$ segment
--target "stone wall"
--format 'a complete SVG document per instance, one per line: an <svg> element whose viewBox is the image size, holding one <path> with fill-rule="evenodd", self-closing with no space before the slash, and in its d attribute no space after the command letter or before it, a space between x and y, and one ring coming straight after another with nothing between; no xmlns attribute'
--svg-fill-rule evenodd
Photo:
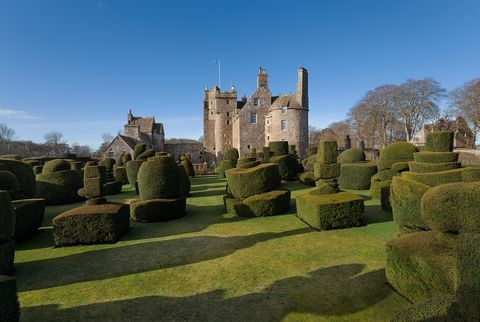
<svg viewBox="0 0 480 322"><path fill-rule="evenodd" d="M189 154L191 158L192 163L202 163L206 160L201 156L201 151L203 147L203 143L200 142L196 143L165 143L165 152L170 153L177 161L181 155Z"/></svg>
<svg viewBox="0 0 480 322"><path fill-rule="evenodd" d="M472 149L456 149L455 152L459 152L459 160L462 164L463 165L480 165L480 150Z"/></svg>

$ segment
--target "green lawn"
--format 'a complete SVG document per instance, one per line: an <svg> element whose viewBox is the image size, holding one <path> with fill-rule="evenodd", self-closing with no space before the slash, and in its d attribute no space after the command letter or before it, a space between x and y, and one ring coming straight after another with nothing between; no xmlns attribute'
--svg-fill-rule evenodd
<svg viewBox="0 0 480 322"><path fill-rule="evenodd" d="M21 319L25 321L64 321L87 320L118 321L180 320L264 321L268 320L309 321L318 320L383 321L410 304L388 286L385 276L385 242L394 237L395 230L390 213L382 211L377 200L366 200L367 225L363 227L321 232L315 231L296 218L293 209L289 214L265 218L243 219L224 214L222 199L226 180L215 177L199 177L192 180L192 197L188 199L188 214L181 219L162 223L132 223L130 231L116 244L53 248L51 220L56 215L77 205L49 207L42 229L34 237L17 245L16 260L16 274L21 308ZM298 183L286 183L293 192L292 210L295 196L309 189ZM128 190L119 195L110 197L110 201L125 201L136 197L133 191ZM356 192L368 199L368 193Z"/></svg>

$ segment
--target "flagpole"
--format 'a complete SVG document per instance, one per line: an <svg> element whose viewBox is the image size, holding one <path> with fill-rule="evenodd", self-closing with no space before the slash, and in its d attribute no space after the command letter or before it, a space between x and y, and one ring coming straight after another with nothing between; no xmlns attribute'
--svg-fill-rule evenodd
<svg viewBox="0 0 480 322"><path fill-rule="evenodd" d="M219 88L221 88L221 60L218 60L218 74L219 84Z"/></svg>

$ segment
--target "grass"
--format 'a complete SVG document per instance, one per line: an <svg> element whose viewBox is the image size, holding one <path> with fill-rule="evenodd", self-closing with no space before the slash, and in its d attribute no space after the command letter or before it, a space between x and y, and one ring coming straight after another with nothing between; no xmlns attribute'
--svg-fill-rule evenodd
<svg viewBox="0 0 480 322"><path fill-rule="evenodd" d="M181 219L160 223L132 223L130 231L116 244L53 248L51 220L54 216L77 205L48 207L43 226L35 236L17 245L16 260L16 272L22 321L69 321L84 320L121 321L182 320L263 321L277 320L294 321L385 321L410 304L388 286L385 276L385 243L396 235L390 212L383 212L377 200L366 200L366 226L348 229L316 232L294 216L294 210L285 215L261 218L245 219L224 214L222 199L226 180L215 177L199 177L192 180L192 197L188 199L188 214ZM295 196L310 189L294 181L286 184L292 191L292 210ZM125 201L136 197L132 190L125 190L122 194L110 197L109 201ZM357 192L368 199L368 192Z"/></svg>

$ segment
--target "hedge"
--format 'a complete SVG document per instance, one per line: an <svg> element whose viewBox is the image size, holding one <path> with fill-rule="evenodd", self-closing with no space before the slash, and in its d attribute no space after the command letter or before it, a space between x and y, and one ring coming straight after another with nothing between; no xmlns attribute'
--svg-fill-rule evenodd
<svg viewBox="0 0 480 322"><path fill-rule="evenodd" d="M235 148L230 148L225 151L225 160L238 160L239 158L239 151Z"/></svg>
<svg viewBox="0 0 480 322"><path fill-rule="evenodd" d="M391 169L394 164L399 163L403 163L408 162L413 160L411 159L406 159L388 160L382 160L380 158L377 162L378 171L387 170L387 169Z"/></svg>
<svg viewBox="0 0 480 322"><path fill-rule="evenodd" d="M291 155L297 155L296 146L297 145L289 145L288 150L288 154Z"/></svg>
<svg viewBox="0 0 480 322"><path fill-rule="evenodd" d="M459 233L471 231L480 231L480 216L478 216L480 196L480 182L476 183L453 183L441 185L428 190L424 195L421 201L421 212L422 218L428 225L432 229L444 232L450 232Z"/></svg>
<svg viewBox="0 0 480 322"><path fill-rule="evenodd" d="M118 166L114 168L114 175L115 181L118 181L122 183L123 184L127 184L128 182L128 178L127 174L126 167L122 166Z"/></svg>
<svg viewBox="0 0 480 322"><path fill-rule="evenodd" d="M307 157L314 156L316 156L318 150L318 146L312 146L314 147L310 147L306 148L306 151Z"/></svg>
<svg viewBox="0 0 480 322"><path fill-rule="evenodd" d="M15 215L10 194L6 191L0 191L0 242L4 241L9 240L13 237L14 233L15 221Z"/></svg>
<svg viewBox="0 0 480 322"><path fill-rule="evenodd" d="M4 190L10 192L8 193L13 193L17 192L20 188L20 185L18 181L16 176L11 172L7 170L0 170L0 190Z"/></svg>
<svg viewBox="0 0 480 322"><path fill-rule="evenodd" d="M423 173L436 172L449 170L456 169L461 167L461 163L460 162L456 162L434 163L428 163L422 162L413 161L409 162L409 167L410 171L419 173Z"/></svg>
<svg viewBox="0 0 480 322"><path fill-rule="evenodd" d="M11 172L16 176L19 183L19 189L16 193L11 193L12 200L33 198L36 192L36 182L35 175L31 166L25 163L20 161L4 159L0 159L0 165L4 167L4 170L7 170Z"/></svg>
<svg viewBox="0 0 480 322"><path fill-rule="evenodd" d="M245 199L240 203L238 203L234 206L235 214L241 217L259 217L277 215L287 212L290 206L290 196L291 194L289 190L274 190L264 193L253 195Z"/></svg>
<svg viewBox="0 0 480 322"><path fill-rule="evenodd" d="M450 131L436 131L427 134L425 148L426 146L426 151L435 152L449 152L453 151L454 132Z"/></svg>
<svg viewBox="0 0 480 322"><path fill-rule="evenodd" d="M148 158L156 156L156 154L155 150L151 149L148 149L146 150L138 155L137 154L136 160L147 160Z"/></svg>
<svg viewBox="0 0 480 322"><path fill-rule="evenodd" d="M71 170L71 166L69 162L65 160L61 159L55 159L45 163L42 172L44 174L54 173L60 171L67 170Z"/></svg>
<svg viewBox="0 0 480 322"><path fill-rule="evenodd" d="M417 152L417 148L413 144L406 142L396 142L387 146L381 150L380 155L380 160L413 160L413 153Z"/></svg>
<svg viewBox="0 0 480 322"><path fill-rule="evenodd" d="M128 181L131 186L135 188L136 184L138 176L138 172L141 166L145 161L143 160L131 160L126 163L126 168Z"/></svg>
<svg viewBox="0 0 480 322"><path fill-rule="evenodd" d="M392 180L393 177L398 175L400 174L396 171L392 169L386 169L388 170L383 170L378 172L377 174L377 178L381 181L387 181Z"/></svg>
<svg viewBox="0 0 480 322"><path fill-rule="evenodd" d="M180 176L177 165L173 158L169 157L155 157L157 159L143 163L138 173L138 185L140 197L143 200L163 198L170 198L178 196Z"/></svg>
<svg viewBox="0 0 480 322"><path fill-rule="evenodd" d="M459 235L457 257L458 268L457 279L457 298L463 318L467 321L474 321L478 320L480 313L479 299L480 297L480 235L478 231L474 232L463 233Z"/></svg>
<svg viewBox="0 0 480 322"><path fill-rule="evenodd" d="M299 176L299 181L304 184L310 186L315 186L315 180L313 171L308 171L301 173Z"/></svg>
<svg viewBox="0 0 480 322"><path fill-rule="evenodd" d="M271 162L277 164L282 179L287 180L292 180L296 178L297 176L297 168L298 164L297 160L294 156L290 155L285 155L283 156L277 156L271 157Z"/></svg>
<svg viewBox="0 0 480 322"><path fill-rule="evenodd" d="M358 148L351 148L346 150L341 153L340 154L337 159L337 162L342 163L349 163L365 161L366 159L365 153L360 149Z"/></svg>
<svg viewBox="0 0 480 322"><path fill-rule="evenodd" d="M53 220L53 232L54 242L56 246L63 246L83 244L114 243L118 241L122 235L128 231L130 219L128 204L107 203L102 205L86 205L69 210L57 216Z"/></svg>
<svg viewBox="0 0 480 322"><path fill-rule="evenodd" d="M428 229L428 227L421 217L421 199L425 192L431 188L431 186L401 177L395 176L392 180L390 194L391 192L390 199L392 210L394 223L398 226L403 226L412 229L418 229L423 230Z"/></svg>
<svg viewBox="0 0 480 322"><path fill-rule="evenodd" d="M11 322L15 322L19 321L20 315L20 307L17 295L17 289L16 282L15 278L7 276L0 276L0 321Z"/></svg>
<svg viewBox="0 0 480 322"><path fill-rule="evenodd" d="M43 170L43 165L39 165L37 166L33 166L33 172L35 176L38 174L40 174Z"/></svg>
<svg viewBox="0 0 480 322"><path fill-rule="evenodd" d="M392 211L392 209L390 199L390 185L380 185L380 196L381 206L383 210L388 211Z"/></svg>
<svg viewBox="0 0 480 322"><path fill-rule="evenodd" d="M177 198L162 199L140 200L135 200L130 203L130 215L133 220L143 222L156 222L170 220L179 218L185 215L186 203L186 197L181 197Z"/></svg>
<svg viewBox="0 0 480 322"><path fill-rule="evenodd" d="M402 177L407 179L412 180L434 187L440 185L457 182L462 182L462 174L464 171L464 169L455 169L453 170L441 171L437 172L425 173L420 173L407 171L402 173Z"/></svg>
<svg viewBox="0 0 480 322"><path fill-rule="evenodd" d="M420 162L431 163L437 163L454 162L458 162L459 154L458 152L416 152L418 153L414 153L414 161Z"/></svg>
<svg viewBox="0 0 480 322"><path fill-rule="evenodd" d="M239 165L247 163L255 162L256 160L256 158L254 157L244 157L239 159L238 158L236 165L238 168L239 166Z"/></svg>
<svg viewBox="0 0 480 322"><path fill-rule="evenodd" d="M471 167L467 167L462 169L462 181L467 182L471 182L480 181L480 168Z"/></svg>
<svg viewBox="0 0 480 322"><path fill-rule="evenodd" d="M105 158L97 163L99 164L97 165L103 166L106 168L106 172L112 172L113 170L114 165L116 164L116 160L112 158Z"/></svg>
<svg viewBox="0 0 480 322"><path fill-rule="evenodd" d="M83 186L83 181L79 172L74 170L64 170L59 172L37 175L37 191L36 198L45 198L47 205L66 204L80 201L80 198L76 192Z"/></svg>
<svg viewBox="0 0 480 322"><path fill-rule="evenodd" d="M270 147L263 147L263 150L262 163L266 163L270 162L271 153L270 151Z"/></svg>
<svg viewBox="0 0 480 322"><path fill-rule="evenodd" d="M391 169L396 172L399 173L406 171L409 171L409 162L404 161L401 161L393 163Z"/></svg>
<svg viewBox="0 0 480 322"><path fill-rule="evenodd" d="M132 158L131 154L127 153L125 153L122 157L122 161L125 166L127 162L132 160Z"/></svg>
<svg viewBox="0 0 480 322"><path fill-rule="evenodd" d="M273 156L276 156L287 155L288 153L289 146L287 141L271 141L273 142L269 142L269 147L271 152Z"/></svg>
<svg viewBox="0 0 480 322"><path fill-rule="evenodd" d="M184 156L182 156L181 159L181 163L185 170L188 177L195 177L195 171L192 163L188 157Z"/></svg>
<svg viewBox="0 0 480 322"><path fill-rule="evenodd" d="M456 299L452 294L440 294L442 295L437 295L424 301L414 304L401 311L394 316L391 321L394 322L432 321L461 321L460 314L457 307L452 305Z"/></svg>
<svg viewBox="0 0 480 322"><path fill-rule="evenodd" d="M183 196L186 197L190 196L191 183L184 166L182 165L178 165L179 181L178 189L177 193L179 196Z"/></svg>
<svg viewBox="0 0 480 322"><path fill-rule="evenodd" d="M237 163L237 168L243 168L241 169L251 168L256 166L262 163L261 161L253 161L249 162Z"/></svg>
<svg viewBox="0 0 480 322"><path fill-rule="evenodd" d="M335 141L321 141L318 145L318 150L316 156L316 163L325 164L329 164L336 163L338 154L337 151L337 142Z"/></svg>
<svg viewBox="0 0 480 322"><path fill-rule="evenodd" d="M314 229L323 230L343 228L359 226L363 224L364 212L364 202L362 198L350 192L338 192L340 193L322 195L318 194L308 193L297 196L297 216Z"/></svg>
<svg viewBox="0 0 480 322"><path fill-rule="evenodd" d="M456 270L455 259L455 249L456 242L455 237L451 237L441 233L432 231L423 231L400 236L388 242L386 246L386 251L387 255L385 271L388 282L403 296L409 300L415 302L426 300L439 294L453 294L454 288Z"/></svg>
<svg viewBox="0 0 480 322"><path fill-rule="evenodd" d="M379 181L372 180L371 182L372 182L370 190L371 194L371 197L377 199L382 199L382 191L385 189L391 190L390 189L392 181L393 180Z"/></svg>
<svg viewBox="0 0 480 322"><path fill-rule="evenodd" d="M12 238L8 240L0 241L0 275L12 275L14 271L14 262L15 246L15 242Z"/></svg>
<svg viewBox="0 0 480 322"><path fill-rule="evenodd" d="M106 167L104 166L98 165L94 165L92 166L85 166L84 169L84 178L96 178L96 177L100 178L100 182L102 185L106 183L107 183L107 174Z"/></svg>
<svg viewBox="0 0 480 322"><path fill-rule="evenodd" d="M45 199L26 199L22 200L13 201L13 207L15 210L15 228L14 237L16 241L22 240L29 237L37 232L42 223L43 222L46 204Z"/></svg>
<svg viewBox="0 0 480 322"><path fill-rule="evenodd" d="M315 195L333 194L339 192L338 185L339 184L326 182L322 180L317 180L319 181L316 181L315 185L317 188L309 192L310 194Z"/></svg>
<svg viewBox="0 0 480 322"><path fill-rule="evenodd" d="M105 195L116 195L121 193L122 189L122 182L118 181L112 181L104 184L104 187Z"/></svg>
<svg viewBox="0 0 480 322"><path fill-rule="evenodd" d="M225 178L225 171L229 169L235 168L237 163L236 164L236 159L235 161L229 160L222 160L219 165L217 169L219 177L221 178Z"/></svg>
<svg viewBox="0 0 480 322"><path fill-rule="evenodd" d="M140 154L144 152L145 151L147 147L146 144L136 144L134 148L134 155L133 159L136 160Z"/></svg>
<svg viewBox="0 0 480 322"><path fill-rule="evenodd" d="M313 155L308 157L302 161L302 164L306 170L310 170L313 171L314 164L316 161L316 155Z"/></svg>
<svg viewBox="0 0 480 322"><path fill-rule="evenodd" d="M237 199L242 200L252 195L267 192L273 190L279 186L281 182L281 178L277 164L265 163L252 168L244 169L240 169L236 168L227 170L226 175L228 184L233 196Z"/></svg>
<svg viewBox="0 0 480 322"><path fill-rule="evenodd" d="M354 163L341 163L341 173L337 180L339 184L341 189L346 189L365 190L370 188L371 182L371 177L377 173L377 165L373 162L358 162Z"/></svg>
<svg viewBox="0 0 480 322"><path fill-rule="evenodd" d="M340 176L341 167L341 163L332 163L328 164L320 163L316 162L315 164L314 162L314 175L316 179L323 178L321 179L326 179L335 178Z"/></svg>

